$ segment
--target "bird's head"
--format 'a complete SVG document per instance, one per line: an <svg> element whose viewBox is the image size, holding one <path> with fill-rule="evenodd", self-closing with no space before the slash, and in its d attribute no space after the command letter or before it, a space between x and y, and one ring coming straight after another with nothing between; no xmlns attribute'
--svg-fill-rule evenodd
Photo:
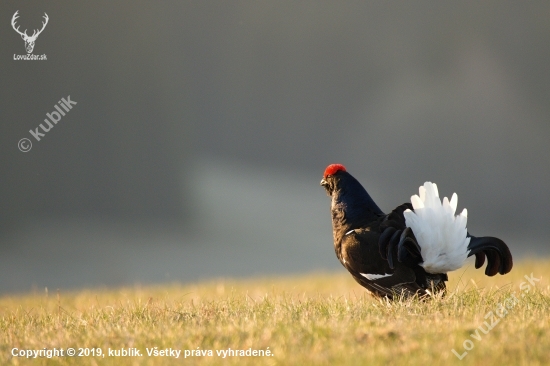
<svg viewBox="0 0 550 366"><path fill-rule="evenodd" d="M324 173L323 178L319 184L327 191L327 195L331 196L334 191L337 187L339 180L340 176L346 173L346 169L343 165L339 164L331 164L326 168Z"/></svg>

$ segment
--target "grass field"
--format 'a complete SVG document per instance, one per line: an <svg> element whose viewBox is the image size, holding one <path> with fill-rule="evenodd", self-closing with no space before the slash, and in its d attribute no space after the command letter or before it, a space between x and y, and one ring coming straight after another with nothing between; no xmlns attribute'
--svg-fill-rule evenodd
<svg viewBox="0 0 550 366"><path fill-rule="evenodd" d="M441 364L476 365L550 365L550 260L525 260L516 264L510 275L489 278L471 265L467 269L450 273L448 296L423 302L414 300L391 303L374 299L352 280L344 269L335 273L247 280L222 280L196 284L61 292L53 290L0 298L0 364L65 365L83 364L112 365L226 364L231 365L437 365ZM27 358L13 355L45 349L63 349L63 356ZM123 353L122 348L131 356L110 356L109 351ZM69 348L74 348L78 356L68 357ZM167 349L167 357L160 354ZM179 359L174 357L179 349ZM148 351L158 354L149 356Z"/></svg>

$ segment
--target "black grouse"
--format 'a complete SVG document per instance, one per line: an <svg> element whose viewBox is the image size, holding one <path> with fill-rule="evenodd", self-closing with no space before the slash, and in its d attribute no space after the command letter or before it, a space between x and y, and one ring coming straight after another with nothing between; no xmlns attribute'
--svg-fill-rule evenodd
<svg viewBox="0 0 550 366"><path fill-rule="evenodd" d="M420 297L446 291L447 272L462 268L467 257L475 255L475 268L481 268L487 259L486 275L505 274L511 271L513 264L510 250L502 240L492 237L474 237L466 231L467 213L466 209L459 215L454 215L457 204L457 197L454 193L450 201L445 197L442 203L439 197L436 184L429 182L420 187L420 195L411 196L411 203L402 204L388 214L383 213L360 183L340 164L331 164L326 168L321 184L331 198L331 207L334 247L337 257L357 282L377 297L386 297L390 299L401 296L407 298L416 295Z"/></svg>

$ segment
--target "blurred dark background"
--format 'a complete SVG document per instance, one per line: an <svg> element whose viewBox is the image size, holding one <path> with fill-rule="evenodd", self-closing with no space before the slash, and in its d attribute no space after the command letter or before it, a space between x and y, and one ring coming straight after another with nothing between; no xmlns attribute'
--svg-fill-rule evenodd
<svg viewBox="0 0 550 366"><path fill-rule="evenodd" d="M460 209L468 207L470 233L497 236L508 242L515 257L550 255L547 234L549 218L550 154L550 2L448 1L337 2L329 1L109 1L77 2L1 1L0 14L0 292L19 292L34 289L187 281L214 277L296 273L340 268L332 248L329 200L318 183L327 164L343 163L364 185L382 209L387 211L406 201L426 179L437 182L442 196L458 192ZM47 61L15 61L14 55L26 54L23 40L11 27L11 18L18 9L20 30L40 28L46 11L50 21L35 42L34 55L47 54ZM38 142L31 135L60 99L68 96L78 104ZM30 152L22 153L16 145L24 137L34 142Z"/></svg>

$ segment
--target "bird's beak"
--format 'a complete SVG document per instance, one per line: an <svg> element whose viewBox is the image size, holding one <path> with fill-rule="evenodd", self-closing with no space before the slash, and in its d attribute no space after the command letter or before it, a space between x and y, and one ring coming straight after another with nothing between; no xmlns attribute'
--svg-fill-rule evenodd
<svg viewBox="0 0 550 366"><path fill-rule="evenodd" d="M332 191L330 183L325 179L323 178L320 183L320 184L325 190L328 196L330 196L332 195Z"/></svg>

